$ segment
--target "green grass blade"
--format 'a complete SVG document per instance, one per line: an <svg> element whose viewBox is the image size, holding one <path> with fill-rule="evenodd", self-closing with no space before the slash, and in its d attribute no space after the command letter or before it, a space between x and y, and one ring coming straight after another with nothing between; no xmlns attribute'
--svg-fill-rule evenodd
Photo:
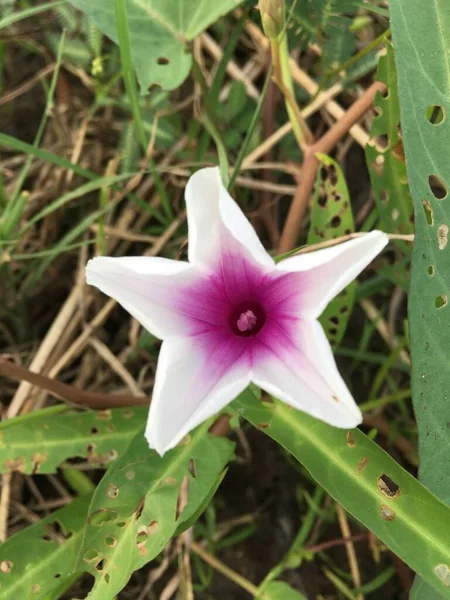
<svg viewBox="0 0 450 600"><path fill-rule="evenodd" d="M236 179L239 175L241 167L248 149L249 144L251 140L263 106L268 87L272 77L272 65L268 71L261 94L254 112L244 139L235 162L233 170L228 187L228 190L231 192L234 186Z"/></svg>
<svg viewBox="0 0 450 600"><path fill-rule="evenodd" d="M62 61L65 39L65 32L63 32L60 37L57 53L55 69L53 73L47 97L46 105L44 113L34 140L33 145L36 149L39 145L45 130L46 123L51 110L60 68ZM32 163L32 157L28 156L19 176L10 202L15 203L17 200L22 190L22 187Z"/></svg>
<svg viewBox="0 0 450 600"><path fill-rule="evenodd" d="M46 3L36 6L28 8L19 12L13 13L4 18L0 20L0 30L9 26L17 22L30 17L34 16L38 14L55 8L60 5L65 4L65 0L57 0L50 2Z"/></svg>

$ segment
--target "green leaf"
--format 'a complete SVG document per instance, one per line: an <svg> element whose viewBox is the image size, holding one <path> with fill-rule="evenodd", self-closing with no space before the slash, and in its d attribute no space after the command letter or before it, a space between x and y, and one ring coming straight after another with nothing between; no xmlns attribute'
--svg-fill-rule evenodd
<svg viewBox="0 0 450 600"><path fill-rule="evenodd" d="M383 227L388 232L406 234L413 233L413 206L406 174L406 167L400 130L400 111L397 86L397 77L394 58L394 50L390 43L386 41L387 51L386 55L380 57L377 75L377 79L385 83L387 87L387 94L377 92L374 104L379 112L373 121L370 134L372 139L366 146L366 158L375 199ZM375 144L377 136L383 136L379 139L380 151ZM402 248L409 253L409 246L403 243Z"/></svg>
<svg viewBox="0 0 450 600"><path fill-rule="evenodd" d="M189 42L196 38L199 34L220 17L239 5L242 0L218 0L214 2L207 0L127 0L127 7L132 57L142 92L145 93L149 87L156 84L165 89L171 90L179 87L187 76L191 67L191 56L186 50ZM99 30L117 43L118 39L114 3L103 0L70 0L71 4L83 11L95 24Z"/></svg>
<svg viewBox="0 0 450 600"><path fill-rule="evenodd" d="M403 135L409 184L414 202L416 235L413 253L409 309L412 364L412 387L414 408L419 432L419 477L443 502L450 503L450 404L448 397L450 382L449 359L450 351L449 304L450 284L448 232L450 225L450 197L445 193L450 183L449 141L450 137L450 66L448 50L450 46L450 12L447 0L431 0L425 3L420 0L411 0L406 4L398 0L391 1L393 41L395 45ZM417 582L412 595L416 600L432 600L436 598L429 587ZM450 587L450 561L434 564L435 574Z"/></svg>
<svg viewBox="0 0 450 600"><path fill-rule="evenodd" d="M348 190L344 176L338 163L326 155L318 153L317 156L323 165L318 172L315 188L310 227L307 240L308 244L315 244L354 232L354 222ZM332 345L338 345L343 338L354 303L356 283L352 282L349 286L330 302L321 316L320 321Z"/></svg>
<svg viewBox="0 0 450 600"><path fill-rule="evenodd" d="M384 450L357 429L349 431L332 427L278 401L270 402L259 402L248 389L233 404L243 417L276 441L301 462L319 484L350 513L363 524L446 598L450 598L450 587L445 583L446 565L450 565L450 548L448 536L450 517L450 508L443 504L426 488L392 459Z"/></svg>
<svg viewBox="0 0 450 600"><path fill-rule="evenodd" d="M208 434L209 421L198 428L177 447L160 458L155 451L150 451L142 431L137 435L126 452L107 472L97 488L90 507L86 533L80 552L78 563L79 568L89 570L97 579L89 596L90 600L110 600L126 585L132 573L156 557L175 533L181 523L189 523L192 516L196 514L221 476L227 464L233 455L234 446L229 440ZM183 484L187 492L187 504L178 516L180 488Z"/></svg>
<svg viewBox="0 0 450 600"><path fill-rule="evenodd" d="M56 511L51 515L28 527L13 536L0 546L0 576L1 596L2 600L41 600L54 590L60 587L64 581L73 577L73 568L82 538L85 521L91 495L85 495L75 500L66 507Z"/></svg>
<svg viewBox="0 0 450 600"><path fill-rule="evenodd" d="M265 586L263 595L258 596L256 600L306 600L304 595L290 587L286 582L275 581L270 583L266 588Z"/></svg>
<svg viewBox="0 0 450 600"><path fill-rule="evenodd" d="M0 472L18 471L24 473L54 473L59 465L68 458L77 457L87 458L95 467L107 465L123 453L146 419L148 408L143 406L126 409L119 408L101 411L78 411L62 406L62 410L55 411L60 406L42 410L23 417L18 417L0 423Z"/></svg>

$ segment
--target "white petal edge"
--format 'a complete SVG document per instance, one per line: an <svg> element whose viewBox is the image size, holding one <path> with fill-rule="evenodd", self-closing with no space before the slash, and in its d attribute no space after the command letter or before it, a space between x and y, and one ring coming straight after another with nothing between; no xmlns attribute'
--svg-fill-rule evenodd
<svg viewBox="0 0 450 600"><path fill-rule="evenodd" d="M180 334L185 326L184 319L172 311L163 297L159 297L155 289L152 298L152 287L156 281L161 282L168 291L169 295L176 294L179 286L195 275L189 263L176 261L164 258L139 256L115 258L111 257L97 257L89 261L86 268L86 279L88 284L94 286L115 300L142 324L144 328L160 339L172 335Z"/></svg>
<svg viewBox="0 0 450 600"><path fill-rule="evenodd" d="M276 267L276 271L283 272L303 272L308 273L308 284L302 301L304 316L316 318L323 312L329 302L362 272L385 247L389 241L389 237L384 233L376 230L338 245L311 252L301 254L282 260Z"/></svg>
<svg viewBox="0 0 450 600"><path fill-rule="evenodd" d="M155 450L162 456L185 438L193 429L218 412L239 395L250 383L250 371L239 363L220 379L206 394L202 395L202 386L197 384L199 372L208 367L207 361L193 349L193 341L189 338L174 338L167 339L163 342L159 356L154 387L145 434L150 447Z"/></svg>
<svg viewBox="0 0 450 600"><path fill-rule="evenodd" d="M253 368L252 381L267 392L278 398L294 408L304 412L326 423L339 428L354 428L362 422L362 416L360 411L337 368L332 351L321 325L318 321L304 321L299 336L299 342L307 351L307 364L299 364L295 370L291 368L275 355L260 364L256 363ZM321 380L326 382L326 386L316 384Z"/></svg>
<svg viewBox="0 0 450 600"><path fill-rule="evenodd" d="M187 184L185 194L187 210L189 237L188 257L190 262L195 265L210 266L211 262L220 251L221 224L225 226L227 233L233 237L249 251L254 260L265 267L274 268L274 262L262 245L254 229L238 205L231 197L223 184L218 167L202 168L192 175Z"/></svg>

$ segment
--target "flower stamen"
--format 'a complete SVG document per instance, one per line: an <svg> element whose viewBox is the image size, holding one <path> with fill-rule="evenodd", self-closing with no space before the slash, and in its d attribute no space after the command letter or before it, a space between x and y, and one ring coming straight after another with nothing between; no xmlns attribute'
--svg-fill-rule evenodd
<svg viewBox="0 0 450 600"><path fill-rule="evenodd" d="M257 318L251 309L241 313L239 318L237 321L237 326L239 331L243 332L247 331L252 330L257 322Z"/></svg>

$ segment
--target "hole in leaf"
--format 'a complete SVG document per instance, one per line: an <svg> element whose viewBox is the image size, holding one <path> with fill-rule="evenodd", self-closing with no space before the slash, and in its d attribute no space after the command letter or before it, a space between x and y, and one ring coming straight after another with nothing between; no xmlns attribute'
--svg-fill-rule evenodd
<svg viewBox="0 0 450 600"><path fill-rule="evenodd" d="M356 445L355 437L353 432L352 431L348 431L346 435L346 440L348 448L349 447L355 447Z"/></svg>
<svg viewBox="0 0 450 600"><path fill-rule="evenodd" d="M381 518L387 521L393 521L395 518L395 511L392 510L389 506L385 505L381 505L380 508L380 514Z"/></svg>
<svg viewBox="0 0 450 600"><path fill-rule="evenodd" d="M169 60L167 57L158 57L157 62L158 65L168 65L170 61Z"/></svg>
<svg viewBox="0 0 450 600"><path fill-rule="evenodd" d="M127 523L125 522L127 521L122 521L116 524L116 526L120 528L121 528L125 527Z"/></svg>
<svg viewBox="0 0 450 600"><path fill-rule="evenodd" d="M189 472L193 478L196 478L196 469L195 462L193 458L192 457L189 461L189 465L188 468Z"/></svg>
<svg viewBox="0 0 450 600"><path fill-rule="evenodd" d="M270 427L270 423L264 422L262 422L257 425L258 430L259 429L262 430L266 429Z"/></svg>
<svg viewBox="0 0 450 600"><path fill-rule="evenodd" d="M384 495L389 498L393 498L397 497L400 493L400 487L389 477L385 474L382 474L377 481L377 485L380 492Z"/></svg>
<svg viewBox="0 0 450 600"><path fill-rule="evenodd" d="M329 334L333 336L337 335L338 331L336 328L330 328L329 330Z"/></svg>
<svg viewBox="0 0 450 600"><path fill-rule="evenodd" d="M103 410L97 411L97 418L100 420L109 420L112 418L112 414L110 409L107 409Z"/></svg>
<svg viewBox="0 0 450 600"><path fill-rule="evenodd" d="M108 485L106 492L106 496L111 499L114 499L118 497L120 491L118 487L112 483Z"/></svg>
<svg viewBox="0 0 450 600"><path fill-rule="evenodd" d="M428 268L428 274L431 276L433 276L435 272L435 269L433 265L430 265Z"/></svg>
<svg viewBox="0 0 450 600"><path fill-rule="evenodd" d="M4 560L0 562L0 571L5 574L10 573L13 567L13 562L9 560Z"/></svg>
<svg viewBox="0 0 450 600"><path fill-rule="evenodd" d="M134 516L135 520L138 520L140 517L143 511L145 503L145 496L141 498L134 512Z"/></svg>
<svg viewBox="0 0 450 600"><path fill-rule="evenodd" d="M330 322L336 325L339 325L339 320L337 316L333 316L329 318Z"/></svg>
<svg viewBox="0 0 450 600"><path fill-rule="evenodd" d="M107 584L109 584L110 580L110 576L109 573L105 573L104 575L104 579Z"/></svg>
<svg viewBox="0 0 450 600"><path fill-rule="evenodd" d="M99 429L96 427L92 427L90 430L90 434L94 435L99 433Z"/></svg>
<svg viewBox="0 0 450 600"><path fill-rule="evenodd" d="M438 245L440 250L442 250L447 246L448 240L448 235L449 229L448 225L444 224L443 224L439 226L437 234L438 234Z"/></svg>
<svg viewBox="0 0 450 600"><path fill-rule="evenodd" d="M176 512L176 520L178 520L185 507L187 506L189 497L189 492L190 482L189 477L185 474L181 483L178 494Z"/></svg>
<svg viewBox="0 0 450 600"><path fill-rule="evenodd" d="M106 536L104 540L105 545L111 548L114 548L117 544L117 538L116 538L112 536Z"/></svg>
<svg viewBox="0 0 450 600"><path fill-rule="evenodd" d="M444 564L438 564L434 569L434 571L435 575L439 578L442 583L447 586L450 587L450 568L448 565Z"/></svg>
<svg viewBox="0 0 450 600"><path fill-rule="evenodd" d="M92 525L96 526L100 526L106 523L109 523L114 521L117 519L118 515L116 511L111 509L104 509L104 508L96 511L91 515L89 520Z"/></svg>
<svg viewBox="0 0 450 600"><path fill-rule="evenodd" d="M362 472L368 467L369 461L367 457L363 457L358 464L356 469L357 473L361 473Z"/></svg>
<svg viewBox="0 0 450 600"><path fill-rule="evenodd" d="M426 200L423 200L422 203L424 210L425 215L428 225L433 225L433 210L430 203Z"/></svg>
<svg viewBox="0 0 450 600"><path fill-rule="evenodd" d="M334 200L334 201L338 202L342 200L343 198L342 194L341 194L335 190L331 194ZM344 203L343 208L348 208L348 202Z"/></svg>
<svg viewBox="0 0 450 600"><path fill-rule="evenodd" d="M157 532L159 528L157 521L153 520L155 521L151 521L148 526L147 531L149 535L155 535Z"/></svg>
<svg viewBox="0 0 450 600"><path fill-rule="evenodd" d="M380 200L382 204L386 204L388 202L389 198L389 191L384 189L380 191Z"/></svg>
<svg viewBox="0 0 450 600"><path fill-rule="evenodd" d="M320 207L325 208L327 205L328 198L327 197L325 194L321 194L318 198L318 203Z"/></svg>
<svg viewBox="0 0 450 600"><path fill-rule="evenodd" d="M91 562L98 559L99 555L99 553L94 549L88 549L83 555L83 561L87 562Z"/></svg>
<svg viewBox="0 0 450 600"><path fill-rule="evenodd" d="M438 200L442 200L447 196L448 190L446 185L437 175L433 174L428 177L429 186L433 194Z"/></svg>
<svg viewBox="0 0 450 600"><path fill-rule="evenodd" d="M136 543L139 547L139 545L144 545L148 539L148 533L147 528L141 528L138 532L136 538Z"/></svg>
<svg viewBox="0 0 450 600"><path fill-rule="evenodd" d="M425 112L427 120L432 124L435 125L441 124L445 117L445 113L443 107L439 105L430 105Z"/></svg>
<svg viewBox="0 0 450 600"><path fill-rule="evenodd" d="M110 450L108 453L108 459L109 461L113 461L117 459L118 455L118 452L115 450Z"/></svg>
<svg viewBox="0 0 450 600"><path fill-rule="evenodd" d="M95 569L100 572L103 571L106 562L104 558L103 558L95 565Z"/></svg>
<svg viewBox="0 0 450 600"><path fill-rule="evenodd" d="M54 576L55 579L59 579L60 578L62 574L60 573L56 573Z"/></svg>
<svg viewBox="0 0 450 600"><path fill-rule="evenodd" d="M331 227L336 228L341 224L341 219L339 215L337 215L333 217L330 222Z"/></svg>
<svg viewBox="0 0 450 600"><path fill-rule="evenodd" d="M435 298L435 307L438 309L442 308L447 305L448 301L448 296L445 294L441 294Z"/></svg>

